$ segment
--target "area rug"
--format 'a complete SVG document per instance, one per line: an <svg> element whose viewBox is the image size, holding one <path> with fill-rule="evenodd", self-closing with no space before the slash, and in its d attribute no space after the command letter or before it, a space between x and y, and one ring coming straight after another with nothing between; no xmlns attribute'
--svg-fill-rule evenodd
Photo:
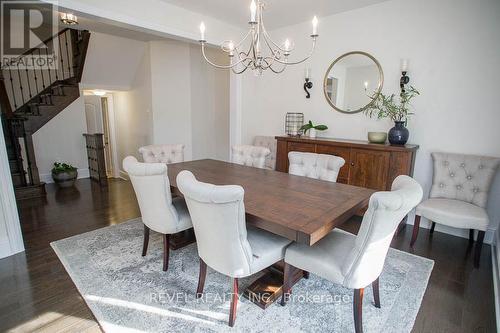
<svg viewBox="0 0 500 333"><path fill-rule="evenodd" d="M312 274L309 279L302 279L293 287L293 297L284 308L276 303L263 310L242 296L238 306L235 328L227 327L231 288L230 279L215 271L208 269L205 287L205 296L199 300L195 298L199 268L196 244L171 252L168 272L162 272L162 250L161 235L152 233L147 256L141 257L143 227L140 218L50 243L76 286L105 332L216 332L224 331L271 332L353 332L352 290L339 286ZM363 306L363 332L410 332L412 328L428 283L434 261L390 248L380 280L381 309L374 307L371 287L366 288ZM257 276L240 280L240 291L244 290Z"/></svg>

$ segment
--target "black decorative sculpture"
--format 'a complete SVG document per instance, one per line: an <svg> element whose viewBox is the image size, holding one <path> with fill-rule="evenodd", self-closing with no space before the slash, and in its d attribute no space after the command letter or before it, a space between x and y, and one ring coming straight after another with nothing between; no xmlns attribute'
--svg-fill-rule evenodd
<svg viewBox="0 0 500 333"><path fill-rule="evenodd" d="M313 83L308 79L310 78L305 78L305 82L303 88L304 86L304 90L306 93L306 98L310 98L310 93L311 92L307 91L313 87Z"/></svg>

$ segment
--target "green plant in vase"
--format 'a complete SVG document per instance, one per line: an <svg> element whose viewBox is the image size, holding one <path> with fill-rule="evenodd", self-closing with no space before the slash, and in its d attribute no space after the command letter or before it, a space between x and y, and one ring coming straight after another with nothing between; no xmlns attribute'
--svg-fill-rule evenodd
<svg viewBox="0 0 500 333"><path fill-rule="evenodd" d="M328 129L329 128L325 125L313 125L312 121L310 119L309 122L303 125L300 129L302 131L306 134L306 132L309 132L309 137L314 138L316 137L316 131L323 131Z"/></svg>
<svg viewBox="0 0 500 333"><path fill-rule="evenodd" d="M71 164L55 162L52 171L52 177L55 183L61 187L69 187L73 186L76 180L78 175L77 168L71 165Z"/></svg>
<svg viewBox="0 0 500 333"><path fill-rule="evenodd" d="M412 86L411 86L406 90L402 90L398 98L395 94L387 95L381 93L376 96L373 103L363 112L370 117L375 117L378 119L390 118L396 124L389 132L389 141L391 144L404 145L408 141L409 135L409 131L405 126L409 117L414 114L411 110L411 106L410 101L416 96L420 95L419 91Z"/></svg>

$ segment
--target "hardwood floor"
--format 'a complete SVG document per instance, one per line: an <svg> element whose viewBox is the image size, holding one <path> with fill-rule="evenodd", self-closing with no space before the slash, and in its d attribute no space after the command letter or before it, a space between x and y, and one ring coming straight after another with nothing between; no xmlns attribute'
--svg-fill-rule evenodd
<svg viewBox="0 0 500 333"><path fill-rule="evenodd" d="M140 215L131 184L121 180L112 180L107 188L102 188L87 180L78 180L76 189L58 190L52 185L47 185L47 198L20 202L19 209L26 251L22 253L0 260L0 331L26 332L31 331L57 332L61 331L100 332L98 325L50 246L49 242L106 226L119 223ZM413 253L435 260L434 270L414 327L413 332L496 332L490 246L484 245L479 269L473 269L473 251L468 250L468 240L436 232L430 239L428 230L422 228ZM411 228L406 228L393 242L393 247L410 252ZM356 232L360 221L354 219L345 225L345 229Z"/></svg>

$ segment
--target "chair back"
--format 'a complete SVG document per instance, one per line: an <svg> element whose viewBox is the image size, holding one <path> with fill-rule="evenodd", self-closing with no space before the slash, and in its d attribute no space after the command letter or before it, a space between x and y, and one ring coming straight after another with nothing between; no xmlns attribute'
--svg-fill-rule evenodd
<svg viewBox="0 0 500 333"><path fill-rule="evenodd" d="M344 286L355 289L361 288L365 287L378 278L382 271L386 256L392 239L398 225L409 212L420 203L423 193L422 187L411 177L402 175L397 177L393 182L391 191L376 192L371 196L368 209L365 214L359 231L356 239L354 248L347 257L343 264L342 270L344 277Z"/></svg>
<svg viewBox="0 0 500 333"><path fill-rule="evenodd" d="M268 148L270 150L270 154L266 157L265 162L265 167L266 169L275 170L276 165L277 143L275 137L271 136L255 136L254 139L253 145L256 146Z"/></svg>
<svg viewBox="0 0 500 333"><path fill-rule="evenodd" d="M184 170L177 175L177 184L186 201L193 225L197 242L199 256L210 267L223 274L233 277L247 276L251 272L252 252L250 245L247 239L247 233L245 217L245 209L243 201L244 191L242 187L236 185L218 186L198 181L191 172Z"/></svg>
<svg viewBox="0 0 500 333"><path fill-rule="evenodd" d="M133 186L137 199L141 213L143 223L151 229L162 234L168 234L175 233L179 218L177 211L172 203L172 199L167 171L167 165L163 163L139 163L135 157L129 156L123 160L123 168L128 174Z"/></svg>
<svg viewBox="0 0 500 333"><path fill-rule="evenodd" d="M232 147L232 152L231 161L237 164L259 168L264 168L265 166L266 157L270 154L270 150L268 148L248 145L236 145Z"/></svg>
<svg viewBox="0 0 500 333"><path fill-rule="evenodd" d="M163 144L161 145L150 145L139 148L139 152L142 156L144 162L149 163L167 163L167 164L180 162L184 161L184 144Z"/></svg>
<svg viewBox="0 0 500 333"><path fill-rule="evenodd" d="M500 159L491 157L444 153L432 153L434 167L433 182L430 194L430 198L443 198L464 201L480 207L485 208L487 204L489 190L497 169Z"/></svg>
<svg viewBox="0 0 500 333"><path fill-rule="evenodd" d="M333 182L336 182L340 169L345 163L344 159L340 157L332 155L292 151L288 153L289 165L289 173L294 175L303 176L311 178Z"/></svg>

